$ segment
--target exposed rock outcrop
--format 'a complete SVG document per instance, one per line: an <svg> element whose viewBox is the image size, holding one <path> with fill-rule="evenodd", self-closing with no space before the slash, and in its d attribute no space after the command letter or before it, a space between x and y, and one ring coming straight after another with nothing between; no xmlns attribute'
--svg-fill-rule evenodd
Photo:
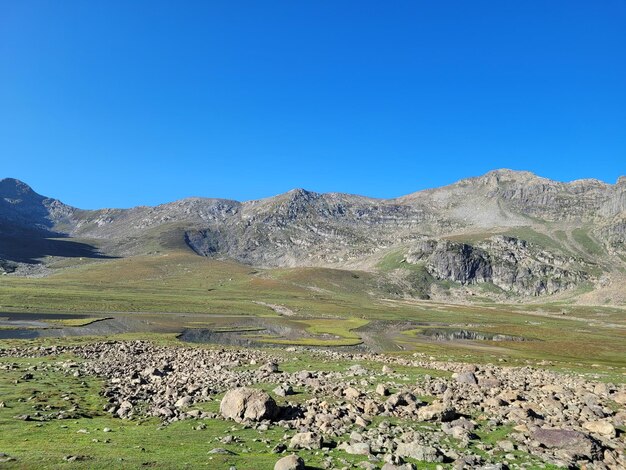
<svg viewBox="0 0 626 470"><path fill-rule="evenodd" d="M584 261L576 258L560 256L541 249L526 241L506 236L496 236L475 245L442 240L425 239L416 244L404 259L409 263L424 263L429 273L438 279L454 281L463 284L472 284L490 282L504 290L526 295L552 294L574 287L591 278L590 274L579 267L585 265Z"/></svg>

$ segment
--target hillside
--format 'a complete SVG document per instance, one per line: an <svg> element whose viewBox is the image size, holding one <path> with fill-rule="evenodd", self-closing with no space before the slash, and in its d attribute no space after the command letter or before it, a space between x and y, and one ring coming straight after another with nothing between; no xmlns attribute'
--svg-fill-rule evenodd
<svg viewBox="0 0 626 470"><path fill-rule="evenodd" d="M622 177L613 185L594 180L581 180L568 183L555 182L527 172L496 170L479 177L462 180L452 185L385 200L338 193L321 194L299 189L267 199L243 202L220 199L190 198L158 206L123 209L82 210L40 195L16 179L0 180L0 269L11 275L44 275L69 266L110 258L126 258L177 251L191 251L200 256L234 261L257 267L317 267L368 271L377 277L381 296L466 299L475 296L494 299L528 299L547 295L581 299L594 303L624 303L623 273L626 266L626 177Z"/></svg>

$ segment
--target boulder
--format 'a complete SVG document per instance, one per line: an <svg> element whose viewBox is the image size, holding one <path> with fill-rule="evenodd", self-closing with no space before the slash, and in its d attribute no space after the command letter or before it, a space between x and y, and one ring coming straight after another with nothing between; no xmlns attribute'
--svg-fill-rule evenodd
<svg viewBox="0 0 626 470"><path fill-rule="evenodd" d="M399 443L396 450L396 455L403 457L407 457L426 462L443 462L443 457L437 449L431 446L423 445L417 442L410 442L408 443Z"/></svg>
<svg viewBox="0 0 626 470"><path fill-rule="evenodd" d="M349 399L355 399L360 397L361 396L361 392L355 388L353 387L347 387L343 392L344 396Z"/></svg>
<svg viewBox="0 0 626 470"><path fill-rule="evenodd" d="M346 446L344 449L346 453L354 455L369 455L371 451L368 443L361 442L357 442Z"/></svg>
<svg viewBox="0 0 626 470"><path fill-rule="evenodd" d="M185 397L182 397L176 401L175 406L178 408L186 407L190 405L192 402L192 397L188 396L183 396Z"/></svg>
<svg viewBox="0 0 626 470"><path fill-rule="evenodd" d="M611 396L611 399L617 403L622 405L626 405L626 392L617 392Z"/></svg>
<svg viewBox="0 0 626 470"><path fill-rule="evenodd" d="M378 384L375 390L375 392L381 396L385 396L389 395L389 391L387 387L386 386L382 384Z"/></svg>
<svg viewBox="0 0 626 470"><path fill-rule="evenodd" d="M386 400L387 404L394 408L398 406L407 406L413 403L418 403L414 395L408 392L400 392L392 395Z"/></svg>
<svg viewBox="0 0 626 470"><path fill-rule="evenodd" d="M321 449L323 441L322 437L312 432L303 432L299 433L296 433L292 438L289 445L289 448L294 449Z"/></svg>
<svg viewBox="0 0 626 470"><path fill-rule="evenodd" d="M532 433L532 437L542 445L547 448L565 450L572 459L579 458L593 459L599 458L601 454L601 450L597 443L584 433L568 429L548 428L537 428Z"/></svg>
<svg viewBox="0 0 626 470"><path fill-rule="evenodd" d="M436 402L430 405L425 406L419 409L417 414L420 421L439 421L444 422L451 421L455 419L457 415L456 411L443 402Z"/></svg>
<svg viewBox="0 0 626 470"><path fill-rule="evenodd" d="M268 362L260 367L259 369L261 372L272 373L277 373L279 370L278 364L275 362Z"/></svg>
<svg viewBox="0 0 626 470"><path fill-rule="evenodd" d="M382 468L381 470L414 470L416 469L415 465L411 463L397 464L389 463L385 463Z"/></svg>
<svg viewBox="0 0 626 470"><path fill-rule="evenodd" d="M284 397L290 395L294 394L292 386L287 384L282 384L273 389L273 393L278 396Z"/></svg>
<svg viewBox="0 0 626 470"><path fill-rule="evenodd" d="M220 412L225 418L229 418L239 422L244 420L259 421L266 419L273 420L278 414L279 408L273 398L264 391L250 388L243 387L233 389L227 392L220 404Z"/></svg>
<svg viewBox="0 0 626 470"><path fill-rule="evenodd" d="M477 379L474 373L472 372L466 371L468 372L462 372L458 374L457 373L456 380L457 382L462 383L473 385L477 385Z"/></svg>
<svg viewBox="0 0 626 470"><path fill-rule="evenodd" d="M294 454L284 457L277 461L274 467L274 470L305 470L305 466L304 462L302 458Z"/></svg>
<svg viewBox="0 0 626 470"><path fill-rule="evenodd" d="M615 436L616 432L615 427L610 422L603 420L596 420L583 423L583 428L592 433L599 434L605 436L611 437Z"/></svg>

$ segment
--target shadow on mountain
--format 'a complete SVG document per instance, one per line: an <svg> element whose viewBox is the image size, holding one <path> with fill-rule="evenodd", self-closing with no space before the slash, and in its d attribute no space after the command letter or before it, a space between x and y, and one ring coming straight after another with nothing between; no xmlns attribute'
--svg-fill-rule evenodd
<svg viewBox="0 0 626 470"><path fill-rule="evenodd" d="M74 258L107 259L114 258L100 253L95 246L85 243L72 240L67 235L42 231L25 231L20 233L14 233L8 234L0 232L0 258L17 263L39 264L42 258L48 256Z"/></svg>

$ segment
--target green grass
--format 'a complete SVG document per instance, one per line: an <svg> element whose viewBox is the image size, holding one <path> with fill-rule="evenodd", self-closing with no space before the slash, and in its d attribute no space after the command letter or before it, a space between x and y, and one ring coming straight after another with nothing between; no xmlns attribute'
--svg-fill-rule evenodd
<svg viewBox="0 0 626 470"><path fill-rule="evenodd" d="M543 248L560 253L564 252L563 244L558 242L548 235L537 231L529 227L516 227L506 231L505 234L531 243Z"/></svg>
<svg viewBox="0 0 626 470"><path fill-rule="evenodd" d="M354 345L361 341L357 328L351 321L356 318L372 322L416 322L441 327L471 324L473 329L499 334L537 338L531 342L500 342L489 347L483 344L457 344L425 342L399 334L396 324L379 326L385 350L400 353L422 352L432 355L470 361L493 361L500 357L513 361L552 359L563 367L589 368L593 363L620 368L626 366L626 317L624 308L572 306L560 302L528 304L496 304L476 299L469 305L457 305L426 301L399 299L391 300L377 284L373 274L361 271L314 268L299 268L270 270L254 269L237 263L206 259L182 250L161 254L103 261L70 269L43 279L3 277L0 287L0 311L84 313L94 312L122 319L139 319L147 325L145 333L133 333L138 338L160 333L176 334L186 327L221 328L225 331L259 325L242 325L237 318L264 317L281 324L308 330L310 337L288 338L260 338L277 344L322 345L331 346ZM296 317L281 317L257 301L282 305L296 312ZM388 255L385 267L397 266L400 254ZM411 269L397 268L408 275L420 274L420 265L410 265ZM162 313L175 312L197 314L192 318ZM559 315L565 307L568 315Z"/></svg>
<svg viewBox="0 0 626 470"><path fill-rule="evenodd" d="M313 338L281 339L268 338L260 339L261 342L268 343L290 345L313 346L350 346L357 345L362 343L361 337L354 330L368 324L368 320L358 318L338 319L321 319L296 320L295 322L305 326L305 330L309 333L319 337ZM332 335L332 339L327 337Z"/></svg>
<svg viewBox="0 0 626 470"><path fill-rule="evenodd" d="M572 231L572 237L584 250L588 254L594 256L601 256L605 254L605 251L602 246L591 237L586 229L581 228L577 228Z"/></svg>

